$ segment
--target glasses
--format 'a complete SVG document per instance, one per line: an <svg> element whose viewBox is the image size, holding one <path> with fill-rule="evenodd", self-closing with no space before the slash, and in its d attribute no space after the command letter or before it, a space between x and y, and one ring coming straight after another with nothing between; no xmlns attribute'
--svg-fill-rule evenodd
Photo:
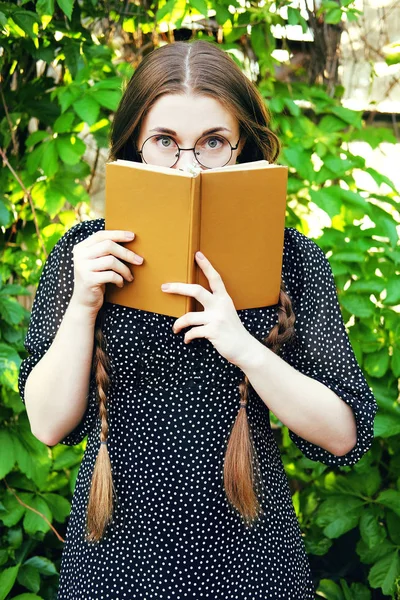
<svg viewBox="0 0 400 600"><path fill-rule="evenodd" d="M145 163L153 164L159 166L172 167L178 162L181 151L193 151L195 158L200 165L206 168L213 168L225 166L230 161L233 151L238 148L240 137L235 147L222 135L208 135L200 137L196 142L193 148L180 148L173 138L167 135L159 135L155 134L146 139L142 145L141 150L137 152Z"/></svg>

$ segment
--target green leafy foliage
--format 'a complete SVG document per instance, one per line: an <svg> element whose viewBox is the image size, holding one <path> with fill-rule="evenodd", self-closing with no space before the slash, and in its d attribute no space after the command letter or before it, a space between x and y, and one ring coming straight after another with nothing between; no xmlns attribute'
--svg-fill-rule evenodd
<svg viewBox="0 0 400 600"><path fill-rule="evenodd" d="M355 465L334 470L305 458L290 440L287 428L281 425L275 430L293 492L293 500L318 589L317 597L333 600L369 600L382 597L399 597L400 567L400 414L397 379L400 375L399 271L398 194L391 179L372 168L350 149L353 141L367 142L371 148L397 141L390 129L365 126L361 113L342 107L340 87L330 93L321 85L308 83L308 74L299 69L289 84L279 76L280 63L272 56L278 44L272 33L274 26L300 25L305 32L310 24L298 7L287 3L287 21L270 2L242 6L235 1L169 0L156 3L130 3L128 8L95 0L21 0L0 3L0 23L2 31L0 114L0 147L4 152L1 178L0 215L2 261L0 265L0 535L0 598L49 599L56 596L61 554L73 492L85 442L75 447L59 445L49 448L32 435L27 415L18 394L17 379L21 359L27 355L23 345L29 314L23 303L35 289L46 256L64 232L84 215L90 215L90 194L97 154L108 145L109 126L125 85L136 64L131 58L161 41L167 42L166 27L186 27L184 18L208 17L211 30L194 29L194 36L217 41L248 74L247 46L257 60L259 71L257 85L272 114L272 126L284 145L279 161L290 169L287 223L309 236L316 211L323 215L325 226L316 241L329 258L353 349L378 402L379 410L375 423L375 438L371 451ZM323 0L316 15L328 27L336 27L342 19L355 20L359 13L349 0ZM371 192L357 185L356 172L361 170L368 175L379 191ZM385 48L388 64L398 62L398 47ZM158 37L153 34L155 21Z"/></svg>

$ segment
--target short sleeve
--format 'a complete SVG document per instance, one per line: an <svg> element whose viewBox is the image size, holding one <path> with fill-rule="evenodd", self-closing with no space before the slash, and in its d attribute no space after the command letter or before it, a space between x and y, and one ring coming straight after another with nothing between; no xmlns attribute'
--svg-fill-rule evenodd
<svg viewBox="0 0 400 600"><path fill-rule="evenodd" d="M27 333L24 342L24 346L29 355L22 360L19 372L18 384L21 400L25 405L25 384L31 371L50 347L54 339L70 301L73 290L73 246L98 230L104 228L104 219L80 222L68 230L52 249L44 265L34 299ZM94 381L92 377L89 387L88 407L80 423L60 443L67 445L74 445L80 443L88 433L95 423L98 411L97 407ZM54 390L54 402L57 402L57 390Z"/></svg>
<svg viewBox="0 0 400 600"><path fill-rule="evenodd" d="M295 343L283 346L280 356L298 371L320 382L332 390L353 409L357 430L357 441L355 447L344 456L337 456L289 431L290 437L306 457L333 466L341 466L355 464L372 445L374 418L377 411L377 403L358 363L351 345L344 323L337 295L336 285L330 265L323 251L316 243L294 228L285 228L285 238L282 274L296 317L295 325L296 335Z"/></svg>

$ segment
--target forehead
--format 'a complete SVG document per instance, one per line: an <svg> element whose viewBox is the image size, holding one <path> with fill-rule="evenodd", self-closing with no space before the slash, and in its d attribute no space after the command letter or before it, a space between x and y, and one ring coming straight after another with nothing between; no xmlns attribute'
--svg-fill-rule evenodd
<svg viewBox="0 0 400 600"><path fill-rule="evenodd" d="M222 126L226 127L232 131L236 131L238 127L237 121L233 116L220 102L213 98L208 96L179 95L175 94L167 94L157 99L146 115L143 121L142 127L147 131L154 127L167 127L174 130L179 134L188 131L201 134L204 130L217 126Z"/></svg>

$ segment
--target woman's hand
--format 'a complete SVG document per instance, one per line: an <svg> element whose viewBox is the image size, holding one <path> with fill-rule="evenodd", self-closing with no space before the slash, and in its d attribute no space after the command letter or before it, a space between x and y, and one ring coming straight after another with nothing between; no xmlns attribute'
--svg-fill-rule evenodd
<svg viewBox="0 0 400 600"><path fill-rule="evenodd" d="M131 282L133 278L130 268L120 260L129 262L135 265L143 264L143 258L118 243L126 243L134 239L135 233L118 230L100 230L90 236L73 247L74 277L74 288L71 301L80 307L88 308L96 316L103 303L106 283L114 283L119 287L123 287L125 280Z"/></svg>
<svg viewBox="0 0 400 600"><path fill-rule="evenodd" d="M198 312L190 312L178 318L173 325L173 333L178 333L181 329L194 325L184 336L184 342L188 343L195 338L207 338L221 355L233 364L237 364L247 345L252 337L240 320L233 302L226 289L221 277L206 257L200 258L200 253L196 253L196 259L198 263L209 282L212 292L197 284L174 283L167 284L169 289L164 289L165 283L161 286L163 291L191 296L195 298L204 306L205 310Z"/></svg>

